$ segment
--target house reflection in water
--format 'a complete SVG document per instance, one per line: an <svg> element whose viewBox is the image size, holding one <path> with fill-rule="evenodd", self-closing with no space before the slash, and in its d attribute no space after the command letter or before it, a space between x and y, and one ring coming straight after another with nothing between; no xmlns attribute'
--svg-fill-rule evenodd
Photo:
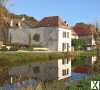
<svg viewBox="0 0 100 90"><path fill-rule="evenodd" d="M91 61L92 65L93 64L96 62L97 58L96 56L92 56Z"/></svg>
<svg viewBox="0 0 100 90"><path fill-rule="evenodd" d="M97 60L97 56L89 56L91 57L87 57L86 60L86 62L87 60L89 65L93 65L96 61Z"/></svg>
<svg viewBox="0 0 100 90"><path fill-rule="evenodd" d="M15 77L19 77L23 78L25 77L34 78L38 80L45 80L43 81L48 80L57 80L64 79L71 76L71 58L67 58L65 59L51 60L50 61L40 62L35 62L29 65L21 66L13 68L9 71L10 76L13 76L13 78Z"/></svg>

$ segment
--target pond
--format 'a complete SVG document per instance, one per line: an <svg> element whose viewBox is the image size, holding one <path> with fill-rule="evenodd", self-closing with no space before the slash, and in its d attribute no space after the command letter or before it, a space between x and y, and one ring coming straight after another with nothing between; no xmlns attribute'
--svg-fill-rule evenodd
<svg viewBox="0 0 100 90"><path fill-rule="evenodd" d="M61 90L61 88L65 88L68 86L65 83L67 82L68 84L69 80L80 80L84 78L86 75L87 77L87 72L83 73L85 72L80 73L82 72L76 72L72 70L73 66L72 64L71 66L72 59L71 61L71 57L67 57L69 58L55 60L51 60L43 62L39 62L39 61L26 65L12 68L7 72L9 72L10 80L9 78L9 83L4 84L1 90L5 90L4 88L8 88L6 90L16 90L20 88L30 88L34 88L34 90L39 87L40 88L41 85L41 88L48 88L51 90ZM82 58L80 59L85 60L83 61L88 63L85 63L85 68L86 66L86 65L90 66L95 62L96 58L96 56L92 56L94 57L85 57L84 59ZM74 68L75 66L76 68L79 63L77 64L76 62L76 67L74 64ZM44 89L42 90L49 90L45 89ZM51 89L54 88L56 89ZM32 89L28 89L30 90Z"/></svg>

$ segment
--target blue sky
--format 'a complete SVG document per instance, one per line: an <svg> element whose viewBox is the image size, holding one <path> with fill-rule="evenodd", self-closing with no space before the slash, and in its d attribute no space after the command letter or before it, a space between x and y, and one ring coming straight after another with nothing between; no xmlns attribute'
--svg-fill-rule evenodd
<svg viewBox="0 0 100 90"><path fill-rule="evenodd" d="M73 25L77 23L78 22L88 22L86 23L96 22L94 21L100 18L100 0L12 0L9 2L8 9L9 9L11 13L12 12L16 14L26 14L30 16L32 16L38 20L40 20L44 17L49 16L59 16L65 20L71 25Z"/></svg>

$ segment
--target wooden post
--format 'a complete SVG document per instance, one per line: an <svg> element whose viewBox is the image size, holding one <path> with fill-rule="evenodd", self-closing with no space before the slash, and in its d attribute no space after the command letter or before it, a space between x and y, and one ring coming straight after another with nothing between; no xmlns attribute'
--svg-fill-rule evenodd
<svg viewBox="0 0 100 90"><path fill-rule="evenodd" d="M12 85L13 83L13 77L11 75L10 82Z"/></svg>

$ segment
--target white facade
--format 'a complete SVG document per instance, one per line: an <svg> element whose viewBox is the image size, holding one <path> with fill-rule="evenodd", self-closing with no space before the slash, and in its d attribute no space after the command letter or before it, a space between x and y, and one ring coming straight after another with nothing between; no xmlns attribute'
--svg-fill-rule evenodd
<svg viewBox="0 0 100 90"><path fill-rule="evenodd" d="M39 44L49 49L49 50L56 51L71 51L71 30L67 29L65 29L54 27L37 27L39 28L25 29L18 29L20 28L16 29L10 29L9 32L9 36L10 34L9 38L11 41L11 43L18 43L23 45L27 45L32 44L30 45ZM36 39L38 40L35 40Z"/></svg>
<svg viewBox="0 0 100 90"><path fill-rule="evenodd" d="M59 28L58 31L58 51L71 51L71 30L67 29L65 29ZM64 37L64 32L66 35Z"/></svg>
<svg viewBox="0 0 100 90"><path fill-rule="evenodd" d="M63 60L61 59L48 61L46 62L36 62L32 64L24 66L17 67L13 68L9 71L9 73L11 76L15 76L15 77L17 76L18 77L22 76L20 77L30 77L35 78L39 80L59 80L67 78L71 76L71 59L69 58L67 59L63 59Z"/></svg>

